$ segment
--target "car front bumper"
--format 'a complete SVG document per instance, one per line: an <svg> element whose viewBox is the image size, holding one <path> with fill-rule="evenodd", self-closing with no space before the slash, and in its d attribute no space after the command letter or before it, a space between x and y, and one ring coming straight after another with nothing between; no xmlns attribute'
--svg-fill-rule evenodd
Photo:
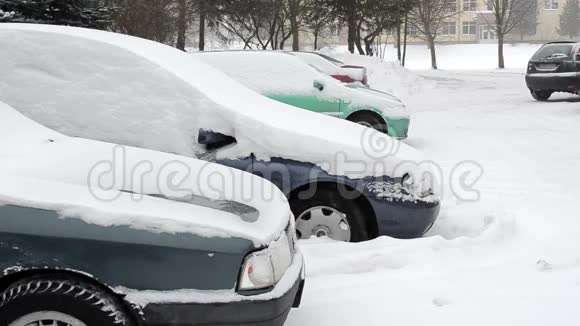
<svg viewBox="0 0 580 326"><path fill-rule="evenodd" d="M368 186L374 182L370 181L365 188L365 195L372 207L376 217L378 232L377 236L388 236L396 238L405 239L415 238L423 236L434 224L439 214L440 208L440 200L433 194L422 199L416 198L403 198L406 196L394 195L386 195L381 191L381 187L373 188Z"/></svg>
<svg viewBox="0 0 580 326"><path fill-rule="evenodd" d="M410 124L410 119L406 118L400 119L394 119L386 117L383 117L387 124L387 134L392 137L399 140L406 139L408 136L408 132Z"/></svg>
<svg viewBox="0 0 580 326"><path fill-rule="evenodd" d="M143 325L152 326L192 326L197 325L210 326L214 325L225 326L279 326L283 325L291 309L299 306L300 304L305 283L305 270L302 255L298 253L295 257L294 265L272 291L261 295L242 297L236 295L237 299L233 299L229 302L205 303L155 303L147 305L142 309L144 320ZM293 281L293 285L282 293L277 287L281 284L286 284Z"/></svg>
<svg viewBox="0 0 580 326"><path fill-rule="evenodd" d="M577 92L580 88L580 72L567 72L565 73L530 73L526 74L526 83L528 88L534 91L549 91L572 92Z"/></svg>

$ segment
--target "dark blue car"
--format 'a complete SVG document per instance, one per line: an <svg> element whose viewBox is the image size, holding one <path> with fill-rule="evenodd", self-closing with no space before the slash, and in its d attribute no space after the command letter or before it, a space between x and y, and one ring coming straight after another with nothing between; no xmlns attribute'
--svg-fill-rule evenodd
<svg viewBox="0 0 580 326"><path fill-rule="evenodd" d="M286 194L296 219L297 236L303 239L326 236L335 240L355 242L363 241L381 236L389 236L399 238L415 238L424 235L432 226L436 220L440 209L440 201L430 190L419 196L415 195L406 187L404 178L392 178L388 176L353 179L345 176L331 175L314 163L278 158L273 158L269 161L260 161L253 155L245 159L229 160L217 160L218 163L250 172L268 179ZM201 130L198 139L199 143L206 146L207 151L199 157L214 162L215 152L236 142L235 138L206 130Z"/></svg>

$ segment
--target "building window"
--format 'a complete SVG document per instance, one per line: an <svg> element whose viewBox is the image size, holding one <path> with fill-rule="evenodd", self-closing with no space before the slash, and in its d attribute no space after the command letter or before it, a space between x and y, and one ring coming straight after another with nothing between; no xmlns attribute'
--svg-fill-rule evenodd
<svg viewBox="0 0 580 326"><path fill-rule="evenodd" d="M418 31L416 27L416 26L411 25L409 26L408 27L407 34L412 37L416 37L418 33Z"/></svg>
<svg viewBox="0 0 580 326"><path fill-rule="evenodd" d="M493 1L487 1L487 10L489 11L493 11L494 4Z"/></svg>
<svg viewBox="0 0 580 326"><path fill-rule="evenodd" d="M448 11L451 12L456 12L457 10L457 0L446 0L445 2L445 6L446 6Z"/></svg>
<svg viewBox="0 0 580 326"><path fill-rule="evenodd" d="M462 29L463 34L466 35L476 35L477 31L476 24L474 21L469 21L467 22L463 22Z"/></svg>
<svg viewBox="0 0 580 326"><path fill-rule="evenodd" d="M559 1L557 0L545 0L545 9L548 10L557 10L559 7Z"/></svg>
<svg viewBox="0 0 580 326"><path fill-rule="evenodd" d="M455 35L456 33L456 26L457 26L455 22L443 22L442 29L442 35Z"/></svg>
<svg viewBox="0 0 580 326"><path fill-rule="evenodd" d="M477 0L464 0L463 3L463 11L477 11Z"/></svg>

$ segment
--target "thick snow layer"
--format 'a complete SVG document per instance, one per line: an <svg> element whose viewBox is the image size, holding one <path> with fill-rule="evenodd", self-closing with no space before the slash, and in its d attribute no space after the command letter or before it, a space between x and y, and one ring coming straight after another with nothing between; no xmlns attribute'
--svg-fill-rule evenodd
<svg viewBox="0 0 580 326"><path fill-rule="evenodd" d="M437 60L439 69L456 70L486 70L498 68L497 50L498 52L497 44L452 44L446 45L438 44L436 48ZM507 68L512 69L525 69L529 60L533 55L543 44L537 44L519 43L517 44L506 44L504 48L505 54L505 63ZM431 60L429 48L425 45L408 45L407 50L406 67L410 69L420 69L425 70L431 68ZM397 49L390 43L385 49L385 60L390 61L397 61ZM325 48L322 52L331 56L339 53L343 53L347 52L347 48L343 46L335 48ZM349 58L355 61L344 61L356 64L358 60L355 58Z"/></svg>
<svg viewBox="0 0 580 326"><path fill-rule="evenodd" d="M483 167L483 174L475 186L479 194L478 198L458 197L449 191L445 193L440 217L425 238L412 240L381 238L366 243L348 244L319 240L310 240L300 243L306 258L307 282L301 307L290 314L287 325L393 325L500 326L526 325L530 326L559 325L572 326L580 324L578 305L580 298L580 226L576 204L580 195L580 174L576 171L580 164L580 151L575 143L580 137L578 124L580 97L557 93L549 103L534 102L525 86L523 70L427 71L413 72L364 58L358 58L369 70L370 85L391 88L405 99L414 117L412 133L406 141L436 159L445 173L445 184L451 184L450 172L464 160L473 160ZM463 59L457 55L444 58L450 61ZM345 56L343 61L358 60L353 56ZM514 62L516 58L508 57L508 62Z"/></svg>
<svg viewBox="0 0 580 326"><path fill-rule="evenodd" d="M303 61L314 67L324 73L331 76L336 75L344 75L351 76L354 80L361 81L363 80L365 73L364 69L350 68L345 68L341 66L349 65L346 63L343 65L338 64L328 60L317 54L308 52L292 52L291 54L299 58Z"/></svg>
<svg viewBox="0 0 580 326"><path fill-rule="evenodd" d="M138 229L162 233L189 233L209 237L241 237L254 242L257 247L269 242L281 233L288 224L291 217L290 209L284 195L271 183L254 175L215 164L198 160L159 152L64 136L37 124L6 105L0 103L0 205L17 205L58 211L62 217L80 218L88 223L105 226L123 225ZM243 215L235 210L220 209L214 205L216 200L225 200L243 204L255 209L259 215L257 219L244 219ZM206 198L207 202L196 200L184 202L154 197L158 195L173 198Z"/></svg>
<svg viewBox="0 0 580 326"><path fill-rule="evenodd" d="M272 291L263 294L251 296L244 296L235 292L235 289L227 290L206 290L184 289L173 291L158 291L148 290L142 291L120 287L113 289L118 293L125 295L125 299L138 306L144 307L150 304L179 303L200 303L204 304L211 303L224 303L246 301L265 301L281 297L289 291L301 277L303 270L303 257L301 252L297 251L294 256L292 265L287 269L284 275L276 285Z"/></svg>
<svg viewBox="0 0 580 326"><path fill-rule="evenodd" d="M192 156L199 148L194 140L200 128L213 129L236 137L238 144L218 153L218 158L246 157L252 152L260 159L277 157L317 163L333 174L346 175L355 178L373 175L403 176L407 173L420 174L425 168L412 163L424 161L423 156L413 148L377 132L370 133L362 126L292 107L263 97L201 62L193 56L161 44L119 34L61 26L2 24L0 31L3 49L0 53L0 65L4 71L0 82L0 99L47 126L68 135L79 136ZM376 141L372 144L381 144L379 155L373 157L368 154L368 145L363 143L368 137ZM337 153L357 164L355 168L337 162ZM431 187L426 183L416 182L418 188ZM396 153L388 152L382 148L397 148ZM311 79L307 86L313 89Z"/></svg>
<svg viewBox="0 0 580 326"><path fill-rule="evenodd" d="M408 118L409 114L402 103L391 96L384 96L377 94L370 94L361 89L350 87L315 68L292 54L284 52L260 51L219 51L213 52L195 53L193 57L200 59L227 74L244 85L266 96L298 96L317 97L323 100L348 102L355 106L372 107L381 109L384 115L393 118ZM312 86L315 81L323 84L324 88L322 91ZM337 104L336 111L340 110ZM275 80L272 76L276 76Z"/></svg>

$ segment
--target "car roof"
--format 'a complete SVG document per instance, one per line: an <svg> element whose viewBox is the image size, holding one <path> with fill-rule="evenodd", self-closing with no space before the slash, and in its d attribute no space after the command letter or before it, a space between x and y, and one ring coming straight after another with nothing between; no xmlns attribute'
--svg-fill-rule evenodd
<svg viewBox="0 0 580 326"><path fill-rule="evenodd" d="M545 44L576 44L580 43L580 41L556 41L547 43Z"/></svg>

